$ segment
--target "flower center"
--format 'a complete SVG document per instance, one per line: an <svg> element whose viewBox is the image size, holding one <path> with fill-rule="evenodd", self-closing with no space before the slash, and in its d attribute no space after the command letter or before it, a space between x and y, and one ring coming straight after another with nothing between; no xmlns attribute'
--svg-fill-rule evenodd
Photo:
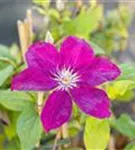
<svg viewBox="0 0 135 150"><path fill-rule="evenodd" d="M54 76L54 81L55 79L58 83L58 87L57 87L60 91L60 89L63 90L68 90L70 87L72 90L73 87L77 87L77 82L79 81L79 77L77 73L74 73L73 69L68 68L66 69L65 67L61 70L58 69L56 74Z"/></svg>

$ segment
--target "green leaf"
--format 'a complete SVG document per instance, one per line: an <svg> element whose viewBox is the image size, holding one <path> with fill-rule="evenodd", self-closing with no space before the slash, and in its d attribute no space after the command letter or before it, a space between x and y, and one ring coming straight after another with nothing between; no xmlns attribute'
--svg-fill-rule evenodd
<svg viewBox="0 0 135 150"><path fill-rule="evenodd" d="M82 8L81 12L80 13L76 19L75 18L74 22L76 25L77 35L83 35L88 36L88 34L89 34L95 30L98 26L99 22L100 21L102 20L103 10L103 9L102 5L97 5L97 7L86 9L87 8Z"/></svg>
<svg viewBox="0 0 135 150"><path fill-rule="evenodd" d="M5 127L4 125L4 131L6 135L6 136L10 142L13 138L17 137L16 136L16 123L19 115L20 114L13 111L11 112L10 110L8 113L8 117L10 121L9 122Z"/></svg>
<svg viewBox="0 0 135 150"><path fill-rule="evenodd" d="M70 137L75 137L77 135L81 128L80 122L74 119L75 120L70 121L70 123L68 125L69 129L69 133Z"/></svg>
<svg viewBox="0 0 135 150"><path fill-rule="evenodd" d="M129 95L129 91L130 91L135 88L135 67L134 69L133 65L126 64L122 64L119 66L121 70L121 74L119 78L118 79L113 81L110 83L106 84L106 89L108 94L111 99L116 99L120 100L122 98L123 100L125 93L128 99L129 96L133 96L132 95L131 91ZM128 93L128 97L127 95Z"/></svg>
<svg viewBox="0 0 135 150"><path fill-rule="evenodd" d="M65 35L72 35L70 34L75 35L76 35L77 31L76 32L76 27L75 23L71 20L67 20L66 22L65 20L61 26L61 29Z"/></svg>
<svg viewBox="0 0 135 150"><path fill-rule="evenodd" d="M116 97L119 98L114 100L118 100L120 102L128 102L133 100L134 96L134 91L132 90L127 90L123 95Z"/></svg>
<svg viewBox="0 0 135 150"><path fill-rule="evenodd" d="M31 1L37 5L41 6L45 8L48 8L50 3L50 0L44 0L46 1L40 0L33 0Z"/></svg>
<svg viewBox="0 0 135 150"><path fill-rule="evenodd" d="M94 50L97 55L100 54L105 54L104 50L94 43L90 41L90 44Z"/></svg>
<svg viewBox="0 0 135 150"><path fill-rule="evenodd" d="M22 149L30 149L34 147L39 141L41 137L42 131L42 127L38 113L36 111L34 106L32 104L31 106L26 108L22 113L19 118L17 124L17 133L19 137L21 144Z"/></svg>
<svg viewBox="0 0 135 150"><path fill-rule="evenodd" d="M108 120L100 120L92 117L88 117L86 122L84 134L84 141L86 149L89 150L99 149L101 150L106 148L108 143L110 131L109 124Z"/></svg>
<svg viewBox="0 0 135 150"><path fill-rule="evenodd" d="M9 150L21 150L20 143L19 144L19 139L17 137L15 138L10 141L9 140L7 144L6 142L6 146L5 144L4 149Z"/></svg>
<svg viewBox="0 0 135 150"><path fill-rule="evenodd" d="M116 80L130 80L135 82L135 67L133 65L129 64L121 64L120 67L122 73L121 76Z"/></svg>
<svg viewBox="0 0 135 150"><path fill-rule="evenodd" d="M1 150L5 149L4 145L5 139L6 141L6 136L4 134L0 134L0 148ZM2 126L3 125L0 126L1 128Z"/></svg>
<svg viewBox="0 0 135 150"><path fill-rule="evenodd" d="M106 90L110 99L112 99L112 100L121 98L127 91L131 91L134 87L135 89L135 82L128 80L117 80L119 81L115 81L110 84L107 84L106 86Z"/></svg>
<svg viewBox="0 0 135 150"><path fill-rule="evenodd" d="M2 86L5 81L10 77L11 77L14 71L13 66L10 65L4 68L5 69L0 70L0 86Z"/></svg>
<svg viewBox="0 0 135 150"><path fill-rule="evenodd" d="M9 64L2 61L0 61L0 70L1 70L7 67Z"/></svg>
<svg viewBox="0 0 135 150"><path fill-rule="evenodd" d="M9 64L15 67L16 67L16 61L14 57L13 57L11 53L10 48L6 47L8 46L0 45L0 63L2 63L6 64L7 67L7 63L9 66ZM4 66L5 66L5 65L4 64ZM1 67L0 66L0 68L1 68Z"/></svg>
<svg viewBox="0 0 135 150"><path fill-rule="evenodd" d="M122 114L118 119L114 120L111 122L114 128L120 132L121 133L129 137L130 138L134 138L135 136L135 121L134 121L130 118L131 117L125 114Z"/></svg>
<svg viewBox="0 0 135 150"><path fill-rule="evenodd" d="M30 105L32 100L33 100L31 96L25 92L13 92L6 90L1 90L0 93L0 104L7 108L8 109L18 111L23 111L21 110L25 109L26 106Z"/></svg>
<svg viewBox="0 0 135 150"><path fill-rule="evenodd" d="M102 5L97 5L96 7L92 8L90 8L86 9L86 7L82 7L82 8L78 16L75 18L68 21L66 21L62 24L64 33L66 34L64 35L72 35L70 34L82 37L87 39L89 38L89 34L98 28L99 23L102 19L103 13L103 9Z"/></svg>
<svg viewBox="0 0 135 150"><path fill-rule="evenodd" d="M50 8L48 11L48 15L57 19L59 19L60 18L60 14L59 13L56 9Z"/></svg>
<svg viewBox="0 0 135 150"><path fill-rule="evenodd" d="M13 43L9 48L9 50L11 54L15 61L15 63L13 64L13 62L11 62L14 66L15 65L16 68L17 66L17 64L21 64L22 60L22 58L20 50L17 44Z"/></svg>
<svg viewBox="0 0 135 150"><path fill-rule="evenodd" d="M127 145L124 149L125 150L135 150L135 143L131 143Z"/></svg>
<svg viewBox="0 0 135 150"><path fill-rule="evenodd" d="M9 48L7 46L1 45L0 46L0 58L5 58L14 59L10 53Z"/></svg>

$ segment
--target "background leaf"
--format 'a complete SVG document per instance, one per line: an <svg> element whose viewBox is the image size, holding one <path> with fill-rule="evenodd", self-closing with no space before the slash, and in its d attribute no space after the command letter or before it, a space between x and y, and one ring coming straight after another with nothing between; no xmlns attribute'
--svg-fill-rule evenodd
<svg viewBox="0 0 135 150"><path fill-rule="evenodd" d="M116 80L131 80L135 82L135 67L134 67L132 63L132 65L130 64L122 64L121 63L120 68L122 72L121 76Z"/></svg>
<svg viewBox="0 0 135 150"><path fill-rule="evenodd" d="M11 55L8 47L4 45L1 45L0 43L0 58L6 58L14 60L13 56Z"/></svg>
<svg viewBox="0 0 135 150"><path fill-rule="evenodd" d="M119 78L111 82L106 84L105 87L108 94L110 98L110 99L114 100L115 98L115 100L126 101L132 100L133 94L132 90L135 88L135 69L132 65L126 64L122 64L119 66L121 70L121 74Z"/></svg>
<svg viewBox="0 0 135 150"><path fill-rule="evenodd" d="M131 143L127 145L124 149L125 150L135 150L135 143Z"/></svg>
<svg viewBox="0 0 135 150"><path fill-rule="evenodd" d="M21 111L21 110L25 109L25 107L31 104L31 102L33 99L28 93L24 92L14 92L6 90L1 90L0 93L0 104L7 108L8 109L17 111Z"/></svg>
<svg viewBox="0 0 135 150"><path fill-rule="evenodd" d="M82 9L80 13L74 21L74 22L77 26L76 25L77 34L80 35L85 35L87 38L88 34L89 34L93 31L98 27L99 21L101 21L103 16L102 17L103 13L103 10L102 5L97 5L96 7L87 9L83 8Z"/></svg>
<svg viewBox="0 0 135 150"><path fill-rule="evenodd" d="M62 26L63 27L63 31L67 33L64 34L69 35L75 35L88 39L90 33L94 31L98 27L99 23L102 19L103 11L103 9L101 5L97 5L96 7L86 9L85 7L82 7L81 11L78 16L74 19L69 20L64 22Z"/></svg>
<svg viewBox="0 0 135 150"><path fill-rule="evenodd" d="M100 149L101 150L106 148L108 143L110 131L109 124L108 120L100 120L92 117L88 117L90 118L87 118L85 127L84 136L84 142L87 150L93 150Z"/></svg>
<svg viewBox="0 0 135 150"><path fill-rule="evenodd" d="M7 79L12 76L12 75L14 71L14 70L13 66L10 65L4 68L5 69L0 70L0 86L2 86Z"/></svg>
<svg viewBox="0 0 135 150"><path fill-rule="evenodd" d="M4 126L4 131L9 141L13 140L14 137L15 139L16 135L16 124L18 117L20 113L17 113L13 111L10 111L9 110L8 115L9 123L8 121L7 125Z"/></svg>
<svg viewBox="0 0 135 150"><path fill-rule="evenodd" d="M126 93L130 91L134 88L135 88L135 82L128 80L118 80L120 81L115 81L111 83L113 84L107 84L106 86L106 90L110 99L115 100L113 99L118 99L118 100L122 98L120 97L123 97ZM132 100L131 98L130 100Z"/></svg>
<svg viewBox="0 0 135 150"><path fill-rule="evenodd" d="M32 0L32 2L38 5L46 8L47 7L49 7L50 1L51 0L44 0L46 1L40 0Z"/></svg>
<svg viewBox="0 0 135 150"><path fill-rule="evenodd" d="M21 144L22 149L29 149L35 147L36 143L37 144L41 137L42 131L42 127L38 113L36 111L34 106L32 105L28 106L30 107L25 108L25 109L20 116L17 123L17 133L19 137Z"/></svg>
<svg viewBox="0 0 135 150"><path fill-rule="evenodd" d="M112 123L113 127L117 130L122 134L128 136L130 138L134 138L135 136L135 121L132 120L128 115L124 114L123 114L117 119L112 121Z"/></svg>
<svg viewBox="0 0 135 150"><path fill-rule="evenodd" d="M94 43L92 42L90 42L90 44L93 48L95 53L97 54L95 55L101 54L105 54L104 50Z"/></svg>

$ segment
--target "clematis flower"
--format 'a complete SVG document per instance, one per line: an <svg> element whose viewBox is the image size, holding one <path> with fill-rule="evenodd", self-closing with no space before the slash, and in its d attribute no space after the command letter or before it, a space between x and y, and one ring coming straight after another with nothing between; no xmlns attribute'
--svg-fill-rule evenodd
<svg viewBox="0 0 135 150"><path fill-rule="evenodd" d="M106 92L96 87L105 82L115 80L120 74L120 69L112 62L108 58L104 56L95 56L92 48L85 40L72 36L70 36L65 39L60 48L60 51L57 51L56 47L50 43L42 42L38 42L29 47L28 51L26 54L26 59L28 67L13 79L12 84L12 90L24 90L43 91L47 91L51 90L52 92L48 98L46 103L42 111L41 116L41 120L44 128L47 132L60 126L69 120L71 116L73 103L75 103L82 111L88 115L98 118L106 118L110 116L110 104L109 99Z"/></svg>

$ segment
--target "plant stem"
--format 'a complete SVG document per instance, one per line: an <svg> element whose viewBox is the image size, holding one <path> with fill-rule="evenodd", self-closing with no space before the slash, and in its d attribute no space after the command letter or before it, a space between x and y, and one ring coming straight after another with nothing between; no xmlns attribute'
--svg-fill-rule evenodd
<svg viewBox="0 0 135 150"><path fill-rule="evenodd" d="M108 150L115 150L115 143L114 138L111 134L108 146Z"/></svg>
<svg viewBox="0 0 135 150"><path fill-rule="evenodd" d="M68 124L66 122L62 127L62 136L64 139L69 137L68 132ZM69 146L67 145L66 143L64 146L65 148Z"/></svg>
<svg viewBox="0 0 135 150"><path fill-rule="evenodd" d="M26 13L28 24L29 38L29 45L32 44L33 36L33 29L32 25L33 27L32 22L32 12L29 8Z"/></svg>
<svg viewBox="0 0 135 150"><path fill-rule="evenodd" d="M23 58L24 63L25 61L25 55L27 47L26 37L24 25L22 21L18 20L17 22L18 30L19 38L21 50Z"/></svg>
<svg viewBox="0 0 135 150"><path fill-rule="evenodd" d="M25 54L27 50L29 45L32 44L33 36L32 20L32 13L30 9L28 11L27 9L26 15L26 19L25 17L24 21L22 21L18 20L17 23L19 38L21 50L22 52L23 60L25 63Z"/></svg>
<svg viewBox="0 0 135 150"><path fill-rule="evenodd" d="M56 150L57 145L57 141L60 139L61 135L61 129L60 127L56 135L56 137L54 142L53 149L51 150Z"/></svg>
<svg viewBox="0 0 135 150"><path fill-rule="evenodd" d="M63 138L68 138L68 124L66 122L62 127L62 132Z"/></svg>
<svg viewBox="0 0 135 150"><path fill-rule="evenodd" d="M45 92L38 92L38 99L37 100L38 110L39 116L41 114L43 101L44 93Z"/></svg>

